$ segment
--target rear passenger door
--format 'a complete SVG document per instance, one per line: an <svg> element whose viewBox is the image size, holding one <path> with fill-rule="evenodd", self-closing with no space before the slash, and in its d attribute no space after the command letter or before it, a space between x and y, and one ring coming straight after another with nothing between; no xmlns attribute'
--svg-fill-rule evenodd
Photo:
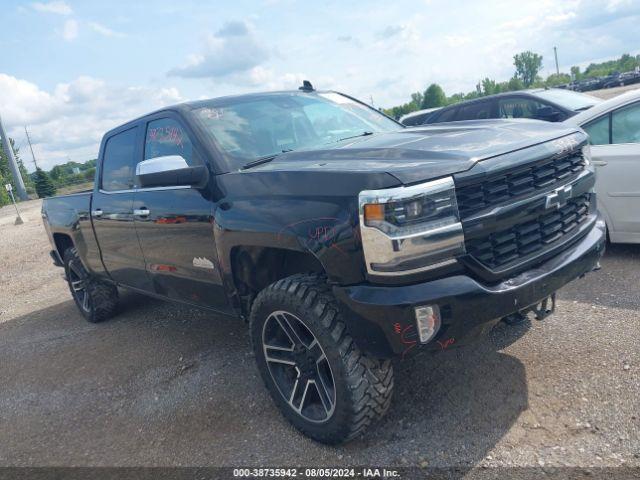
<svg viewBox="0 0 640 480"><path fill-rule="evenodd" d="M137 188L134 200L135 225L145 258L147 272L152 280L155 293L173 299L224 311L229 309L220 273L214 239L213 206L211 195L211 187L208 183L202 187L169 185L147 188ZM144 126L144 160L177 155L183 158L189 166L203 165L204 159L203 152L178 115L166 112L149 118Z"/></svg>
<svg viewBox="0 0 640 480"><path fill-rule="evenodd" d="M112 134L103 142L101 156L100 175L93 192L91 213L93 226L105 268L113 280L120 284L149 291L151 287L145 268L143 254L136 233L133 214L134 182L134 169L137 157L141 154L142 128L136 125L124 127Z"/></svg>

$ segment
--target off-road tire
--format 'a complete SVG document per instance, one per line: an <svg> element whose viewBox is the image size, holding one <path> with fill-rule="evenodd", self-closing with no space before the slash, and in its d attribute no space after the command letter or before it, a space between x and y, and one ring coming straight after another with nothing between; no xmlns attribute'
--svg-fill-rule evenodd
<svg viewBox="0 0 640 480"><path fill-rule="evenodd" d="M393 370L390 360L378 360L362 353L348 333L338 305L324 276L319 274L297 274L275 282L259 293L253 304L250 317L251 340L259 371L275 403L285 417L300 431L316 441L328 444L339 444L359 436L370 424L384 416L390 406L393 388ZM324 421L319 423L308 421L289 404L279 389L269 368L263 346L263 329L268 318L276 312L291 312L307 327L320 345L329 364L334 382L335 402L332 414Z"/></svg>
<svg viewBox="0 0 640 480"><path fill-rule="evenodd" d="M75 247L71 247L66 250L63 258L64 262L65 274L70 291L79 310L86 320L92 323L98 323L106 320L110 318L116 313L118 300L118 294L117 287L97 279L90 275L82 263ZM80 299L72 284L72 278L78 278L82 281L82 285L87 295L86 308L83 307L83 299Z"/></svg>

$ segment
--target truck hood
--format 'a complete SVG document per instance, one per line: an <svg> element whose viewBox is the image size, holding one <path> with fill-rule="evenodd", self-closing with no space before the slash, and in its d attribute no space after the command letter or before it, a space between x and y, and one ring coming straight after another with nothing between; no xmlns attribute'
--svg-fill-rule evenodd
<svg viewBox="0 0 640 480"><path fill-rule="evenodd" d="M343 141L324 149L302 150L281 154L269 163L251 169L250 171L302 171L367 172L388 173L404 184L419 182L468 170L479 161L542 143L574 133L578 129L569 125L520 119L516 120L483 120L458 122L403 129L395 132L375 134Z"/></svg>

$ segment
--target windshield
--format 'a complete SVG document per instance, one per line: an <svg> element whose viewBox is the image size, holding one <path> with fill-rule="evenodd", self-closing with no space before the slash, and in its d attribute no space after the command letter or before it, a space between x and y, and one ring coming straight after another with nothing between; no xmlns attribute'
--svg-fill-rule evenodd
<svg viewBox="0 0 640 480"><path fill-rule="evenodd" d="M372 133L393 131L401 129L400 125L375 110L337 93L312 93L295 92L251 97L213 100L203 103L192 111L197 120L211 135L232 160L234 169L247 163L264 157L294 150L316 148L334 144L349 137L355 137Z"/></svg>
<svg viewBox="0 0 640 480"><path fill-rule="evenodd" d="M534 95L555 103L569 110L576 111L585 110L602 101L600 99L587 95L569 90L557 89L550 89L537 92L534 93Z"/></svg>

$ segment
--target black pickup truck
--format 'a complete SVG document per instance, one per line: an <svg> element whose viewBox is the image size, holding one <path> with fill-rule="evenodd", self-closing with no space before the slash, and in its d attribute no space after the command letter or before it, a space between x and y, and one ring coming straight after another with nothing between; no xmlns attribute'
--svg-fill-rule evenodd
<svg viewBox="0 0 640 480"><path fill-rule="evenodd" d="M557 289L596 268L605 247L605 231L596 211L593 174L586 134L577 128L526 120L461 122L409 129L351 97L334 92L319 92L307 87L297 91L245 95L185 103L138 118L107 133L101 144L94 191L44 200L42 210L55 264L62 267L79 311L91 322L101 322L117 312L118 287L246 319L258 367L276 405L297 428L318 441L335 444L355 437L389 408L393 384L392 358L464 345L503 319L514 321L533 311L540 319L552 312Z"/></svg>

